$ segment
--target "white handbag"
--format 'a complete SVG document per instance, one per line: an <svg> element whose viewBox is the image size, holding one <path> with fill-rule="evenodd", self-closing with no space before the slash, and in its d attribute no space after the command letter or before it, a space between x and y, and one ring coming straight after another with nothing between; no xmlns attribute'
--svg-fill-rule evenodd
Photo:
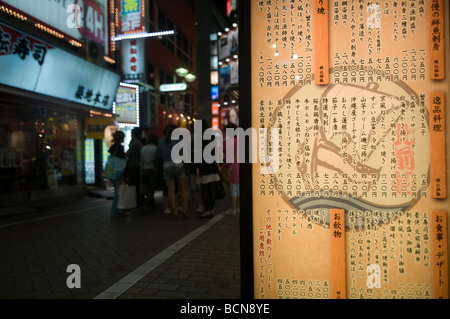
<svg viewBox="0 0 450 319"><path fill-rule="evenodd" d="M119 196L118 201L117 208L120 209L128 209L135 208L137 207L136 200L136 186L132 186L125 184L121 184L119 188L118 195Z"/></svg>

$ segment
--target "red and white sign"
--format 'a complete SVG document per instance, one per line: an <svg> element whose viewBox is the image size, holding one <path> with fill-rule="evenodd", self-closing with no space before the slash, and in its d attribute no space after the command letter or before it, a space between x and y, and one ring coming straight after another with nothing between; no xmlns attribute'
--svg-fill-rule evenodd
<svg viewBox="0 0 450 319"><path fill-rule="evenodd" d="M145 47L145 39L139 39L123 40L123 66L124 80L134 82L144 79L144 75L145 61L144 57Z"/></svg>
<svg viewBox="0 0 450 319"><path fill-rule="evenodd" d="M212 129L217 129L218 131L219 127L219 118L217 117L212 117Z"/></svg>
<svg viewBox="0 0 450 319"><path fill-rule="evenodd" d="M87 38L99 43L106 43L107 33L108 29L107 28L107 18L105 13L107 12L106 8L102 8L99 3L99 1L85 0L86 11L85 12L85 30ZM106 5L106 1L104 1Z"/></svg>
<svg viewBox="0 0 450 319"><path fill-rule="evenodd" d="M219 116L219 103L216 101L214 101L213 103L212 101L211 114L214 116Z"/></svg>

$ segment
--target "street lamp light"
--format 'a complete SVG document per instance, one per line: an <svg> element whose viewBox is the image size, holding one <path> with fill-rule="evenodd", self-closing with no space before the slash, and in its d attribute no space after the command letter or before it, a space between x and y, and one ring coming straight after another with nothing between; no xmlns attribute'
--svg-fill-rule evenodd
<svg viewBox="0 0 450 319"><path fill-rule="evenodd" d="M195 81L196 77L193 73L187 73L189 74L185 75L185 77L184 77L186 81L191 82Z"/></svg>
<svg viewBox="0 0 450 319"><path fill-rule="evenodd" d="M180 77L184 78L187 82L191 82L195 81L196 77L196 76L185 67L183 66L179 66L175 71L176 74Z"/></svg>
<svg viewBox="0 0 450 319"><path fill-rule="evenodd" d="M177 75L181 77L185 77L189 72L190 71L186 68L182 66L178 67L175 71Z"/></svg>

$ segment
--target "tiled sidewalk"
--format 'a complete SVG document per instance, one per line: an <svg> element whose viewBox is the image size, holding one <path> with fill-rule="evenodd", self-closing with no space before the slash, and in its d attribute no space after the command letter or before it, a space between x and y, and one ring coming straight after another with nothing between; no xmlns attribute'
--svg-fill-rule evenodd
<svg viewBox="0 0 450 319"><path fill-rule="evenodd" d="M110 199L85 197L56 204L52 203L31 209L29 213L0 218L0 299L93 299L101 294L179 241L207 225L217 218L217 222L188 242L179 250L175 250L161 263L149 273L142 273L139 281L118 297L122 298L194 298L204 296L211 298L239 298L239 217L219 214L212 220L197 219L194 212L189 220L180 219L176 222L160 211L152 213L144 213L116 219L109 219ZM66 282L69 275L66 267L71 264L78 264L81 269L81 288L68 289ZM217 212L227 209L227 198L218 202ZM162 208L162 198L159 203Z"/></svg>
<svg viewBox="0 0 450 319"><path fill-rule="evenodd" d="M121 295L120 298L130 299L143 298L153 299L157 298L194 299L240 299L239 233L239 217L234 215L217 215L218 220L208 229L177 252Z"/></svg>

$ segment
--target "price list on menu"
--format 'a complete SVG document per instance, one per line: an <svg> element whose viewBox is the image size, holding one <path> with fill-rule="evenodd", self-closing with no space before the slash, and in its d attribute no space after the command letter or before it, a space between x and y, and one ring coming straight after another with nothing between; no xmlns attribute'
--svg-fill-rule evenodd
<svg viewBox="0 0 450 319"><path fill-rule="evenodd" d="M448 298L448 225L447 170L449 166L446 145L449 136L447 103L450 92L449 69L449 19L449 3L441 0L424 1L302 0L251 0L251 125L263 134L258 136L259 152L258 162L252 164L253 218L254 294L256 298L309 299L416 298Z"/></svg>

